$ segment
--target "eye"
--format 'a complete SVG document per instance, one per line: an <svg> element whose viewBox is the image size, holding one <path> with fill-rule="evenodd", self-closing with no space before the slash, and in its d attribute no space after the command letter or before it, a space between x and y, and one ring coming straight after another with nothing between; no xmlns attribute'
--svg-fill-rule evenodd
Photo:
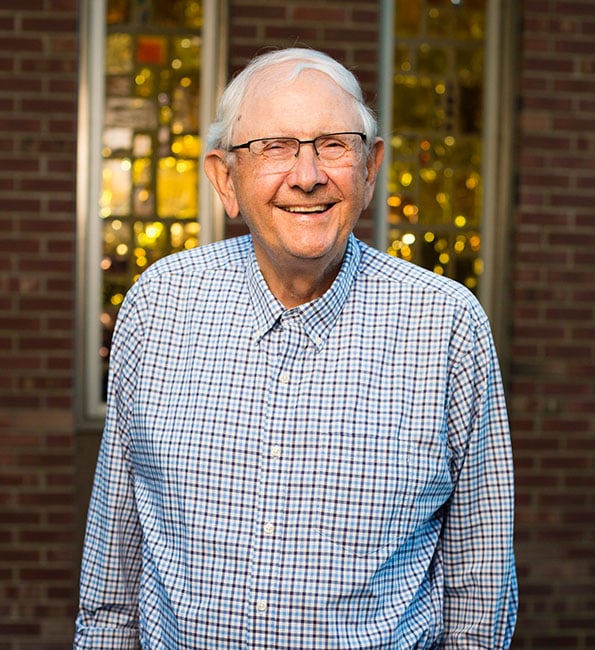
<svg viewBox="0 0 595 650"><path fill-rule="evenodd" d="M294 153L296 149L295 141L290 139L272 139L270 140L265 140L261 141L261 152L265 155L271 157L280 157L286 155L290 155Z"/></svg>
<svg viewBox="0 0 595 650"><path fill-rule="evenodd" d="M344 153L348 148L348 146L344 139L336 137L325 137L316 141L316 149L323 155L338 156Z"/></svg>

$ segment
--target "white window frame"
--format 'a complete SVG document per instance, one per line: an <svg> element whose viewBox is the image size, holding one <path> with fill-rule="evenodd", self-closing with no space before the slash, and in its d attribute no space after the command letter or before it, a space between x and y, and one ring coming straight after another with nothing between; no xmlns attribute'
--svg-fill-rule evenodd
<svg viewBox="0 0 595 650"><path fill-rule="evenodd" d="M490 320L502 367L508 367L507 340L508 311L510 288L510 229L513 200L514 161L513 156L515 79L513 55L517 48L516 38L517 34L518 8L516 0L487 0L484 84L485 91L482 174L484 180L481 223L483 272L479 279L478 296ZM380 133L389 143L391 130L394 32L394 0L381 0L379 110ZM376 247L386 251L388 239L388 224L386 204L391 151L387 146L387 156L377 183L375 217Z"/></svg>
<svg viewBox="0 0 595 650"><path fill-rule="evenodd" d="M105 414L105 403L102 398L101 381L101 361L98 353L101 343L101 329L100 325L102 280L100 266L102 250L102 233L98 207L101 187L103 112L105 92L105 74L106 0L87 0L81 3L80 26L80 50L76 209L77 232L76 345L75 417L78 430L96 430L102 427ZM227 61L227 3L219 0L203 0L204 23L202 37L200 128L202 142L206 141L207 128L214 115L217 99L226 81ZM224 214L203 172L199 184L200 244L222 239L224 233Z"/></svg>

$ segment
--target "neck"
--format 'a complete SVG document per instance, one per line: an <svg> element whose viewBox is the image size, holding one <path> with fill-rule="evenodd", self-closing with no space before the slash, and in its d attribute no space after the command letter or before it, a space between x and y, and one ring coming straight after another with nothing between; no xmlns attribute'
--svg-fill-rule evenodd
<svg viewBox="0 0 595 650"><path fill-rule="evenodd" d="M274 296L288 309L307 303L323 295L333 283L341 267L342 257L329 263L328 260L297 260L295 264L286 264L282 266L275 264L267 258L262 259L257 250L257 257L262 274Z"/></svg>

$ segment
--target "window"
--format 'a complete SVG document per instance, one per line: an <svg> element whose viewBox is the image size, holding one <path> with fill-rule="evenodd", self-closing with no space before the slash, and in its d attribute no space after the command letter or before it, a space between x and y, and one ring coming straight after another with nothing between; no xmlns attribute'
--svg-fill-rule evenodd
<svg viewBox="0 0 595 650"><path fill-rule="evenodd" d="M224 79L225 61L222 49L223 5L215 0L102 0L88 0L84 8L82 40L78 189L79 269L79 372L81 391L78 397L80 424L95 423L103 417L110 343L115 320L126 291L144 269L160 257L219 237L222 227L222 216L211 202L212 192L199 181L202 134L213 113L216 93Z"/></svg>
<svg viewBox="0 0 595 650"><path fill-rule="evenodd" d="M414 262L436 272L456 279L478 294L500 335L498 320L503 316L504 265L506 230L510 208L510 152L512 113L511 68L512 3L493 0L385 0L382 4L382 23L381 128L387 143L387 160L377 202L377 246L391 254Z"/></svg>

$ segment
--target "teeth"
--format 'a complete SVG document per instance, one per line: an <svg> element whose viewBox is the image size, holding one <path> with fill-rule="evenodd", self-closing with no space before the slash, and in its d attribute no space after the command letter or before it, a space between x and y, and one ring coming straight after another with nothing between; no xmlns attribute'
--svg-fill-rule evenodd
<svg viewBox="0 0 595 650"><path fill-rule="evenodd" d="M294 213L312 213L325 211L328 207L325 205L316 205L312 206L306 206L302 207L298 206L290 206L283 208L287 211Z"/></svg>

